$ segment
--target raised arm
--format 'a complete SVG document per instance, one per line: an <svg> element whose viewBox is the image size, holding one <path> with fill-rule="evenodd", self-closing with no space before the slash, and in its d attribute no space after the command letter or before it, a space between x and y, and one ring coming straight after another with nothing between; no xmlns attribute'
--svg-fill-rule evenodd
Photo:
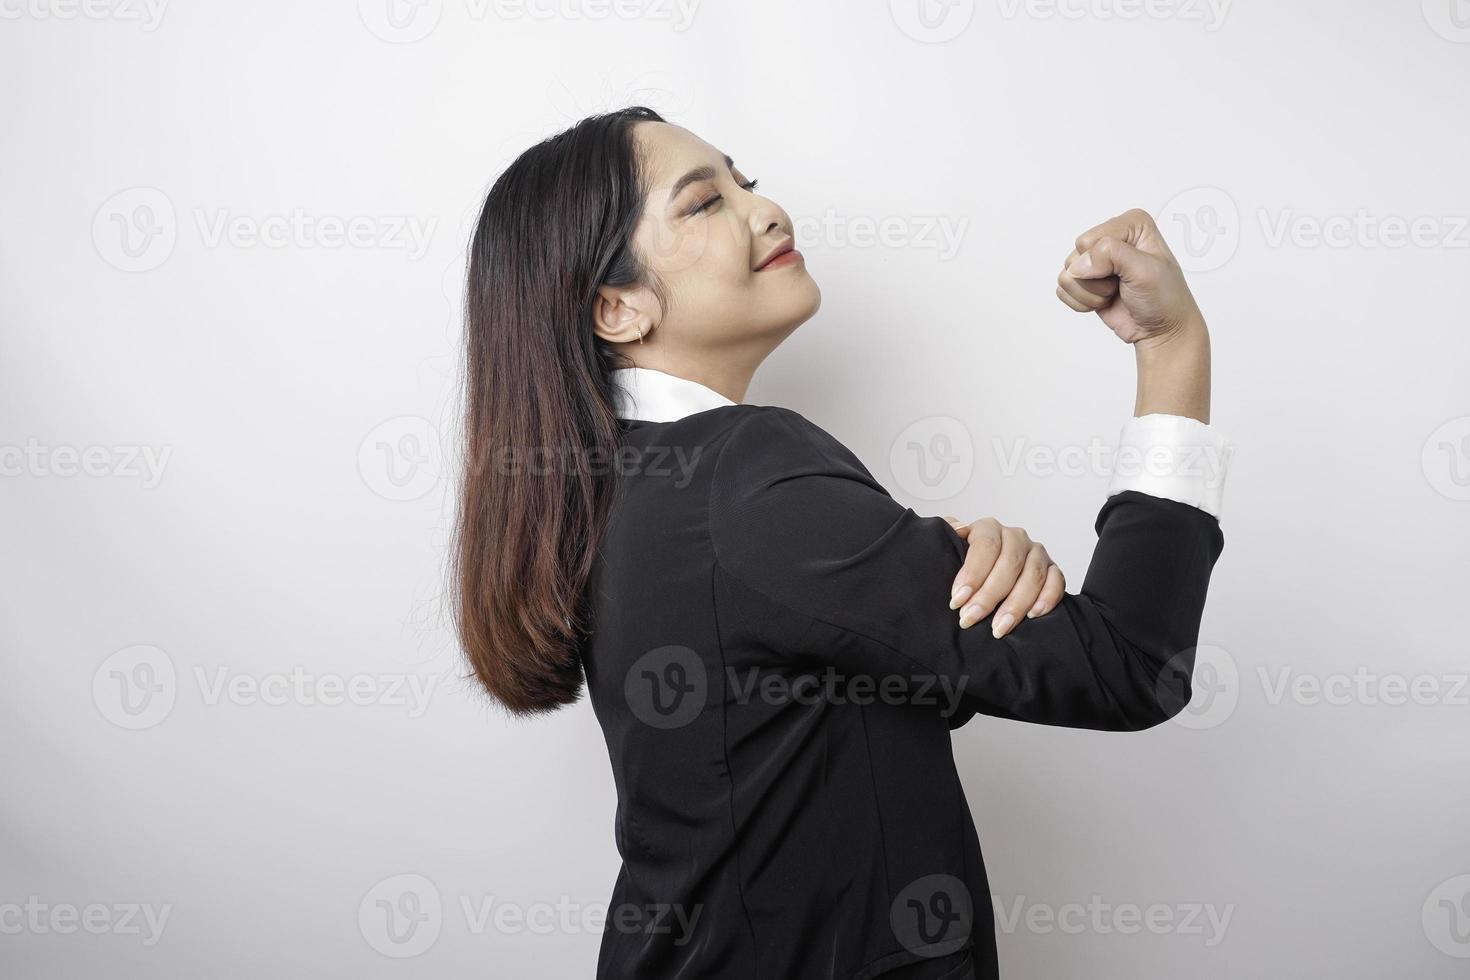
<svg viewBox="0 0 1470 980"><path fill-rule="evenodd" d="M1124 427L1109 495L1131 489L1199 507L1219 518L1229 445L1208 423L1210 418L1210 342L1207 327L1179 266L1149 214L1133 209L1080 234L1058 277L1057 295L1074 311L1093 312L1136 352L1137 384L1133 418ZM1060 577L1059 570L1032 559L1021 569L1002 569L987 576L995 557L989 540L972 538L970 552L952 584L953 606L960 609L960 625L967 628L990 615L995 633L1003 635L1024 616L1035 616L1026 599ZM1021 585L1012 590L1010 582L1019 573Z"/></svg>
<svg viewBox="0 0 1470 980"><path fill-rule="evenodd" d="M737 425L721 450L711 507L711 529L718 566L742 585L808 620L803 653L865 676L937 679L962 692L964 710L1035 723L1102 730L1139 730L1155 726L1182 710L1190 698L1194 651L1212 569L1224 546L1218 517L1229 446L1209 424L1209 345L1205 324L1176 264L1147 214L1132 211L1081 235L1059 281L1058 294L1075 310L1093 312L1136 351L1139 370L1135 417L1126 425L1108 495L1094 524L1099 539L1081 589L1045 615L1017 621L1008 632L965 628L942 602L967 551L965 541L943 518L924 518L895 501L846 447L794 411L757 408Z"/></svg>

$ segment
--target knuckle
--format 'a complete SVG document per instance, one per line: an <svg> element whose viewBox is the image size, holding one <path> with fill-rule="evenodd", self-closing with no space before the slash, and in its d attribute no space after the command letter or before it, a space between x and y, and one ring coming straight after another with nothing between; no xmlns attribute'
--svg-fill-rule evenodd
<svg viewBox="0 0 1470 980"><path fill-rule="evenodd" d="M987 557L993 552L999 550L999 541L989 535L982 533L977 535L972 531L969 542L970 547L969 554L978 557Z"/></svg>

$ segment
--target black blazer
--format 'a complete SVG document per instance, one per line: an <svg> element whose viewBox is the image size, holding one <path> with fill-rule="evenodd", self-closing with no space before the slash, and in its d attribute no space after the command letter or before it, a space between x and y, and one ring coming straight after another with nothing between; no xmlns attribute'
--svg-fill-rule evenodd
<svg viewBox="0 0 1470 980"><path fill-rule="evenodd" d="M1046 616L1022 620L1001 640L991 636L989 617L963 631L947 598L968 546L942 517L922 517L893 499L849 450L798 412L737 403L662 422L626 420L613 517L587 595L595 629L582 654L591 702L606 739L618 793L615 840L623 861L610 902L598 963L598 980L729 978L744 980L984 980L998 976L993 910L978 838L953 760L950 732L978 713L1033 723L1110 731L1144 730L1174 716L1186 703L1207 584L1224 542L1217 518L1196 507L1130 490L1107 497L1096 520L1097 545L1082 588Z"/></svg>

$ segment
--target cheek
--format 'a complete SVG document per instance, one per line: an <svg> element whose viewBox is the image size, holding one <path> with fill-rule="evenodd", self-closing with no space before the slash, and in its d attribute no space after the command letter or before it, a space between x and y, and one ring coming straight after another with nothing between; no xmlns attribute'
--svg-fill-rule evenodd
<svg viewBox="0 0 1470 980"><path fill-rule="evenodd" d="M673 224L647 217L639 228L638 237L642 255L649 266L668 279L705 264L715 247L708 221L692 221Z"/></svg>

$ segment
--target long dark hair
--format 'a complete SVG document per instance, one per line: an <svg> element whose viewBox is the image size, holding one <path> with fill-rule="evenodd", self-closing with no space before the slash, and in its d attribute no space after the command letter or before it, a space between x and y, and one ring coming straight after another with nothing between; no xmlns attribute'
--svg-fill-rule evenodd
<svg viewBox="0 0 1470 980"><path fill-rule="evenodd" d="M638 121L664 121L653 109L637 106L589 117L526 150L502 172L487 194L470 247L467 277L464 467L453 546L451 595L456 632L476 678L494 698L518 716L549 711L578 700L583 682L580 647L589 629L585 588L607 524L616 483L609 464L620 442L609 373L623 360L591 327L597 286L645 284L662 294L631 247L646 188L633 130Z"/></svg>

